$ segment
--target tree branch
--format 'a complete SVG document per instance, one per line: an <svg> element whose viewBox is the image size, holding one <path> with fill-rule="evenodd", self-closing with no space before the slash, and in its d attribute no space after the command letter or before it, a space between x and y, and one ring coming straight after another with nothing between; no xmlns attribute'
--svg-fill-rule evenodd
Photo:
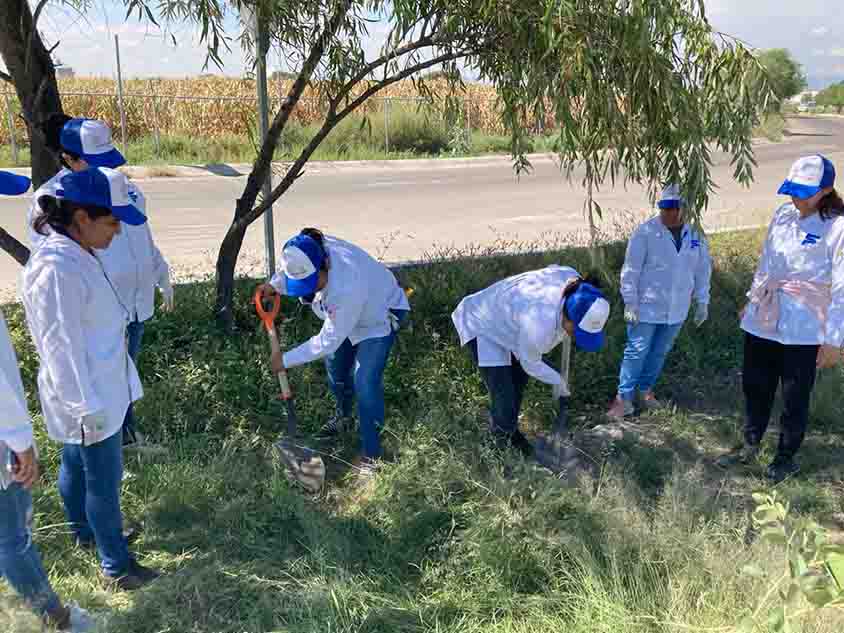
<svg viewBox="0 0 844 633"><path fill-rule="evenodd" d="M50 0L40 0L33 14L31 29L27 39L27 54L24 68L27 75L31 74L31 66L34 49L33 45L38 32L37 33L38 24L42 11Z"/></svg>

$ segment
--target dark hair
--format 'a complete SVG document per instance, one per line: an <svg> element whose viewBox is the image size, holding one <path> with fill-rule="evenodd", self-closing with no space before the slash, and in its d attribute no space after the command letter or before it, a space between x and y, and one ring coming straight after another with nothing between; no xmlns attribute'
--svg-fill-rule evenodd
<svg viewBox="0 0 844 633"><path fill-rule="evenodd" d="M112 210L92 205L84 205L66 200L59 200L52 196L43 196L37 201L41 211L33 221L33 227L36 232L42 235L48 235L47 227L60 234L67 235L67 229L72 225L75 212L81 209L92 219L113 215Z"/></svg>
<svg viewBox="0 0 844 633"><path fill-rule="evenodd" d="M70 168L64 156L65 154L74 160L79 160L80 156L63 148L61 144L61 134L64 127L73 118L63 113L55 113L50 115L41 127L41 130L44 135L46 147L58 156L63 167Z"/></svg>
<svg viewBox="0 0 844 633"><path fill-rule="evenodd" d="M325 245L325 236L319 229L309 227L301 229L300 234L309 237L316 241L322 250L324 255L323 262L321 270L328 270L328 254Z"/></svg>
<svg viewBox="0 0 844 633"><path fill-rule="evenodd" d="M820 215L823 220L827 220L833 217L844 216L844 202L837 190L833 188L833 190L824 196L820 201L818 207Z"/></svg>

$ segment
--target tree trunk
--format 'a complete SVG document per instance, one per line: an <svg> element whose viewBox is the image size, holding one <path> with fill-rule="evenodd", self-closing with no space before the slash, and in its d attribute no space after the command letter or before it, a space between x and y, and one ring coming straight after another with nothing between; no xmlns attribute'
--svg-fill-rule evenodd
<svg viewBox="0 0 844 633"><path fill-rule="evenodd" d="M234 322L233 311L234 276L238 258L248 225L235 219L230 226L220 247L216 267L216 296L215 313L218 323L227 331L231 330Z"/></svg>
<svg viewBox="0 0 844 633"><path fill-rule="evenodd" d="M35 27L33 15L27 0L3 0L0 4L0 54L5 64L21 104L31 146L31 160L33 187L38 187L58 172L60 167L55 156L46 148L44 136L35 128L52 114L63 112L51 56ZM28 259L29 251L22 243L4 231L0 238L0 247L22 264Z"/></svg>

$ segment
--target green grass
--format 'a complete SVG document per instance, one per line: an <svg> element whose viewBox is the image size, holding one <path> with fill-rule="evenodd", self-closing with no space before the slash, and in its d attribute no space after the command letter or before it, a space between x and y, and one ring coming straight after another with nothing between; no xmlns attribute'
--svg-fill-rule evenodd
<svg viewBox="0 0 844 633"><path fill-rule="evenodd" d="M762 120L759 125L754 131L753 136L756 138L763 138L773 142L778 142L782 140L786 126L786 122L784 116L779 113L770 113L764 115Z"/></svg>
<svg viewBox="0 0 844 633"><path fill-rule="evenodd" d="M735 316L763 236L758 232L714 236L715 269L711 319L700 331L686 325L670 358L658 392L678 404L676 409L639 419L640 441L624 440L594 456L596 468L573 489L516 456L495 451L484 442L485 397L478 374L458 345L448 316L460 297L508 274L559 261L586 270L588 258L581 250L483 258L494 251L472 250L474 258L401 271L402 280L413 288L413 331L402 333L386 377L388 460L375 480L362 487L343 461L329 460L330 481L324 494L310 498L288 484L267 448L285 427L281 406L271 398L278 388L266 365L267 343L249 304L253 280L240 281L236 299L237 335L222 335L209 320L213 289L208 282L177 287L177 313L157 315L149 325L140 365L147 393L136 410L143 430L170 449L166 457L127 460L134 477L124 485L124 513L144 530L137 548L143 562L166 570L166 577L134 596L103 590L94 555L72 547L54 484L59 452L39 431L46 475L36 494L37 542L60 594L98 612L112 613L112 630L130 633L340 632L559 633L726 631L753 610L762 585L739 572L749 562L771 569L780 553L756 541L747 546L749 494L766 486L761 476L764 464L724 476L711 461L739 438L741 401L736 377L742 347ZM841 458L843 443L841 372L821 376L807 442L801 453L805 476L779 487L799 512L827 522L843 509ZM600 413L613 394L625 334L617 288L612 288L613 308L605 353L575 356L573 368L574 421L581 430L602 423ZM291 371L305 433L312 434L333 409L320 365ZM18 306L5 309L33 406L36 363ZM526 395L523 425L531 431L549 428L553 413L548 390L532 382ZM282 335L288 345L316 331L318 325L308 311L288 301ZM844 618L830 614L806 619L799 631L819 633L841 632ZM0 630L30 631L33 621L17 608L0 612ZM609 246L606 257L615 277L623 257L623 244ZM338 455L350 462L356 453L356 437L343 437Z"/></svg>
<svg viewBox="0 0 844 633"><path fill-rule="evenodd" d="M490 154L508 154L510 150L510 138L505 136L491 136L473 129L465 141L461 135L455 135L455 129L445 124L439 115L421 110L395 107L391 110L388 140L383 115L374 115L368 119L352 116L340 123L323 142L314 155L312 160L370 160L474 156ZM251 163L255 157L255 139L247 136L225 135L213 138L192 137L179 135L161 135L158 149L154 135L150 135L129 141L126 154L130 164L141 165ZM317 126L304 126L292 121L285 130L275 156L278 161L295 159L318 130ZM13 161L11 149L7 144L0 148L0 167L29 165L29 146L20 147L17 165ZM536 137L533 144L543 152L551 146L544 137Z"/></svg>

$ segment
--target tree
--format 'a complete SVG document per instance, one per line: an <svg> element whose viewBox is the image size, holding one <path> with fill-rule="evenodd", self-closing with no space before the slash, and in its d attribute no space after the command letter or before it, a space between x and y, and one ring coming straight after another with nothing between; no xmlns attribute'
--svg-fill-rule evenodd
<svg viewBox="0 0 844 633"><path fill-rule="evenodd" d="M798 94L807 87L806 78L799 63L794 60L790 52L785 49L770 49L761 52L758 57L759 62L766 71L771 88L780 103Z"/></svg>
<svg viewBox="0 0 844 633"><path fill-rule="evenodd" d="M412 79L422 93L432 98L423 73L441 68L449 80L447 93L440 96L446 108L456 105L461 66L475 67L481 78L493 82L499 91L517 172L530 167L525 157L530 119L551 111L559 124L560 159L569 178L580 165L590 194L586 209L592 227L600 209L591 196L607 178L646 183L654 187L668 179L683 182L695 218L699 219L712 189L710 142L733 158L736 179L748 183L752 176L751 130L771 94L756 59L741 44L712 31L699 0L658 1L594 0L219 0L155 0L163 19L193 22L200 27L211 61L219 61L221 49L239 36L225 31L224 17L233 9L256 8L267 23L272 42L288 56L288 66L300 69L261 144L218 255L216 314L230 325L235 266L247 228L284 195L297 180L314 151L336 125L367 100L398 81ZM285 168L270 197L259 200L260 184L270 175L272 154L305 88L310 88L325 106L325 119L298 157ZM379 52L368 56L365 45L368 27L375 19L389 25L389 33ZM131 12L151 16L151 0L126 0ZM248 33L239 37L249 47Z"/></svg>
<svg viewBox="0 0 844 633"><path fill-rule="evenodd" d="M823 106L831 106L837 108L837 113L841 114L844 109L844 82L840 82L829 86L820 92L816 98L816 104Z"/></svg>
<svg viewBox="0 0 844 633"><path fill-rule="evenodd" d="M62 112L51 52L46 47L37 29L38 21L49 0L39 0L33 13L27 0L4 0L0 5L0 55L8 71L0 73L0 79L13 86L20 101L31 144L32 179L36 187L54 175L60 169L53 154L45 147L43 138L36 128L51 114ZM28 260L29 250L20 242L0 228L0 247L12 256L22 265Z"/></svg>

